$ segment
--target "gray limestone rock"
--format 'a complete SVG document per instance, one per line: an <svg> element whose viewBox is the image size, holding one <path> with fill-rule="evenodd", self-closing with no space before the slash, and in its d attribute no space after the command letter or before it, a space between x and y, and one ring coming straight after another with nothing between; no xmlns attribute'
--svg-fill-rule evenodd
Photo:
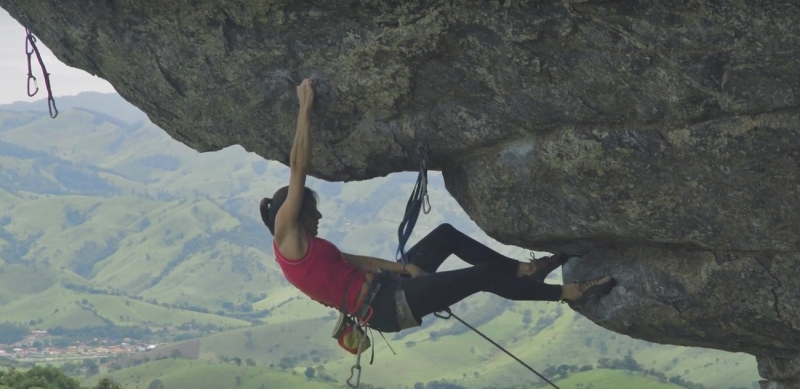
<svg viewBox="0 0 800 389"><path fill-rule="evenodd" d="M760 356L755 359L757 359L759 374L763 377L770 377L770 380L763 380L761 383L761 389L800 389L800 361L798 358L790 359Z"/></svg>
<svg viewBox="0 0 800 389"><path fill-rule="evenodd" d="M314 176L330 180L359 180L417 168L416 144L422 140L429 146L433 168L442 170L448 190L484 231L500 241L532 249L584 253L565 267L565 282L610 271L620 282L611 294L580 312L609 330L655 342L747 352L758 356L765 387L788 388L799 379L797 369L767 367L797 357L800 350L800 115L800 22L800 6L796 2L648 1L300 1L294 0L186 1L42 1L0 0L0 5L28 27L63 61L110 81L120 93L175 138L202 152L238 144L271 160L288 161L297 109L295 87L304 76L319 79L318 96L313 115Z"/></svg>

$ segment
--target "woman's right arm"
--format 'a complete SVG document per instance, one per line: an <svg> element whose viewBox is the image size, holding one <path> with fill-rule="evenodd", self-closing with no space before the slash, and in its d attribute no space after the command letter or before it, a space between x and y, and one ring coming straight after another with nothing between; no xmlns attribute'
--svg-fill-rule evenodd
<svg viewBox="0 0 800 389"><path fill-rule="evenodd" d="M414 277L429 274L414 264L404 264L400 262L393 262L378 258L367 256L343 253L345 260L357 268L368 273L376 274L382 269L395 273L402 274L408 274Z"/></svg>
<svg viewBox="0 0 800 389"><path fill-rule="evenodd" d="M313 80L305 79L297 89L300 106L295 136L290 156L290 179L287 197L276 215L275 224L275 239L281 254L290 259L296 259L302 257L306 251L308 242L299 219L302 206L307 173L309 169L311 160L310 114L314 98Z"/></svg>

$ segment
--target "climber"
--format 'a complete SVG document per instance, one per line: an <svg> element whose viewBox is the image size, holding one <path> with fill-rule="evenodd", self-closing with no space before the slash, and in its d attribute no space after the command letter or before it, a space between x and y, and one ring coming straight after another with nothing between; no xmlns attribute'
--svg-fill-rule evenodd
<svg viewBox="0 0 800 389"><path fill-rule="evenodd" d="M278 189L271 198L264 198L260 203L260 216L273 237L273 249L278 263L288 281L309 297L327 306L334 307L360 318L366 315L365 307L370 307L368 326L382 332L395 332L420 325L423 317L448 307L480 291L488 292L511 300L562 301L578 308L592 298L608 293L616 282L608 275L564 285L544 284L546 276L570 258L564 254L555 255L527 263L503 256L447 224L438 226L408 251L409 264L394 262L362 255L343 253L332 243L317 236L321 214L317 207L318 195L305 184L311 161L311 146L310 125L315 83L313 79L306 79L296 88L300 106L296 131L290 158L290 184ZM473 266L456 270L437 272L439 267L451 253Z"/></svg>

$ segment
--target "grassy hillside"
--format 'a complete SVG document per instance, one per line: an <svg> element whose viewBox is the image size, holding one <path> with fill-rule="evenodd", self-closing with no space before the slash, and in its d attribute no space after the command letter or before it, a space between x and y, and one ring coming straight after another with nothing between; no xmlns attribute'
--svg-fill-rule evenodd
<svg viewBox="0 0 800 389"><path fill-rule="evenodd" d="M60 282L60 276L57 271L49 269L43 270L37 270L27 266L0 263L0 276L5 281L0 284L0 295L3 303L9 303L27 295L35 295L44 291L50 287Z"/></svg>
<svg viewBox="0 0 800 389"><path fill-rule="evenodd" d="M553 382L562 389L582 389L586 388L599 389L678 389L682 386L662 382L640 375L620 371L601 369L577 373L567 378ZM545 383L535 387L542 388L553 387Z"/></svg>
<svg viewBox="0 0 800 389"><path fill-rule="evenodd" d="M315 366L343 358L338 345L334 342L326 341L326 337L330 340L330 332L335 324L333 318L319 318L315 319L302 319L286 323L279 323L232 331L211 335L201 340L200 352L203 359L218 359L223 356L238 357L242 359L252 358L264 365L272 364L277 365L285 358L293 359L293 365L303 370L309 366Z"/></svg>
<svg viewBox="0 0 800 389"><path fill-rule="evenodd" d="M182 359L164 359L146 363L138 366L96 376L86 381L84 385L95 385L102 377L109 377L126 387L131 388L135 387L148 388L155 379L161 380L164 389L181 388L234 388L253 389L276 388L331 389L338 387L330 383L309 379L303 374L294 374L262 366L249 366L245 364L238 366L234 364L221 364L204 361L193 361Z"/></svg>
<svg viewBox="0 0 800 389"><path fill-rule="evenodd" d="M67 289L60 285L56 285L42 292L17 299L0 307L0 316L6 321L27 323L30 319L43 321L37 322L36 327L41 328L61 327L71 329L104 325L108 322L118 325L141 325L158 327L193 322L204 324L210 323L223 328L231 328L244 327L250 325L246 321L215 315L169 308L127 298L123 296L101 295L88 295Z"/></svg>
<svg viewBox="0 0 800 389"><path fill-rule="evenodd" d="M98 326L177 327L187 323L206 324L224 331L204 334L200 340L200 361L157 361L112 372L124 380L162 375L167 388L220 378L224 388L235 385L235 375L243 377L242 388L273 379L305 380L304 371L311 366L343 383L354 360L331 339L333 311L309 300L286 282L275 263L270 238L257 213L258 201L287 183L288 169L279 163L267 161L236 146L203 155L175 141L118 100L105 106L92 97L84 102L75 99L74 109L63 108L55 121L42 112L27 112L23 106L0 107L0 322L35 323L35 327L78 329ZM540 371L561 366L597 365L600 358L621 359L630 354L640 366L714 388L749 387L758 377L753 356L647 343L606 331L561 304L509 302L481 293L453 307L455 312ZM535 377L507 356L457 322L428 317L422 327L386 336L397 355L374 333L375 363L364 367L363 382L394 388L442 380L467 387L529 385ZM319 233L345 251L394 259L398 227L416 175L408 173L345 184L309 179L308 184L319 192L323 218ZM421 216L408 248L440 223L448 222L504 254L525 261L529 251L499 244L482 233L447 193L438 172L430 172L431 214ZM623 371L602 369L571 374L562 387L592 382L594 387L624 377L635 384L660 385L649 376L626 376ZM252 358L259 368L218 364L222 357ZM454 257L445 263L444 269L466 266ZM218 372L211 377L199 376L197 366L212 366L201 370ZM163 342L171 342L177 333L158 334ZM270 364L284 372L267 369Z"/></svg>

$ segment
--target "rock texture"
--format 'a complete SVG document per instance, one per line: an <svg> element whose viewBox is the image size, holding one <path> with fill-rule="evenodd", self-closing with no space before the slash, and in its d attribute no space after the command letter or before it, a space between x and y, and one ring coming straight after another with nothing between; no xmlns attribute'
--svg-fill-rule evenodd
<svg viewBox="0 0 800 389"><path fill-rule="evenodd" d="M759 374L763 377L770 377L770 381L762 381L761 385L762 389L795 389L800 387L800 359L789 359L765 357L757 357Z"/></svg>
<svg viewBox="0 0 800 389"><path fill-rule="evenodd" d="M614 274L621 284L610 295L580 312L608 329L649 341L745 352L757 355L765 387L797 388L800 339L800 103L800 6L795 2L653 1L305 1L289 0L191 1L47 1L0 0L0 5L27 26L64 62L102 77L175 138L202 152L237 144L270 159L287 162L297 109L294 86L305 76L320 79L314 123L314 176L330 180L359 180L417 168L416 142L427 141L434 169L442 169L449 190L486 233L503 242L540 250L570 250L585 254L565 267L565 281L606 272Z"/></svg>

